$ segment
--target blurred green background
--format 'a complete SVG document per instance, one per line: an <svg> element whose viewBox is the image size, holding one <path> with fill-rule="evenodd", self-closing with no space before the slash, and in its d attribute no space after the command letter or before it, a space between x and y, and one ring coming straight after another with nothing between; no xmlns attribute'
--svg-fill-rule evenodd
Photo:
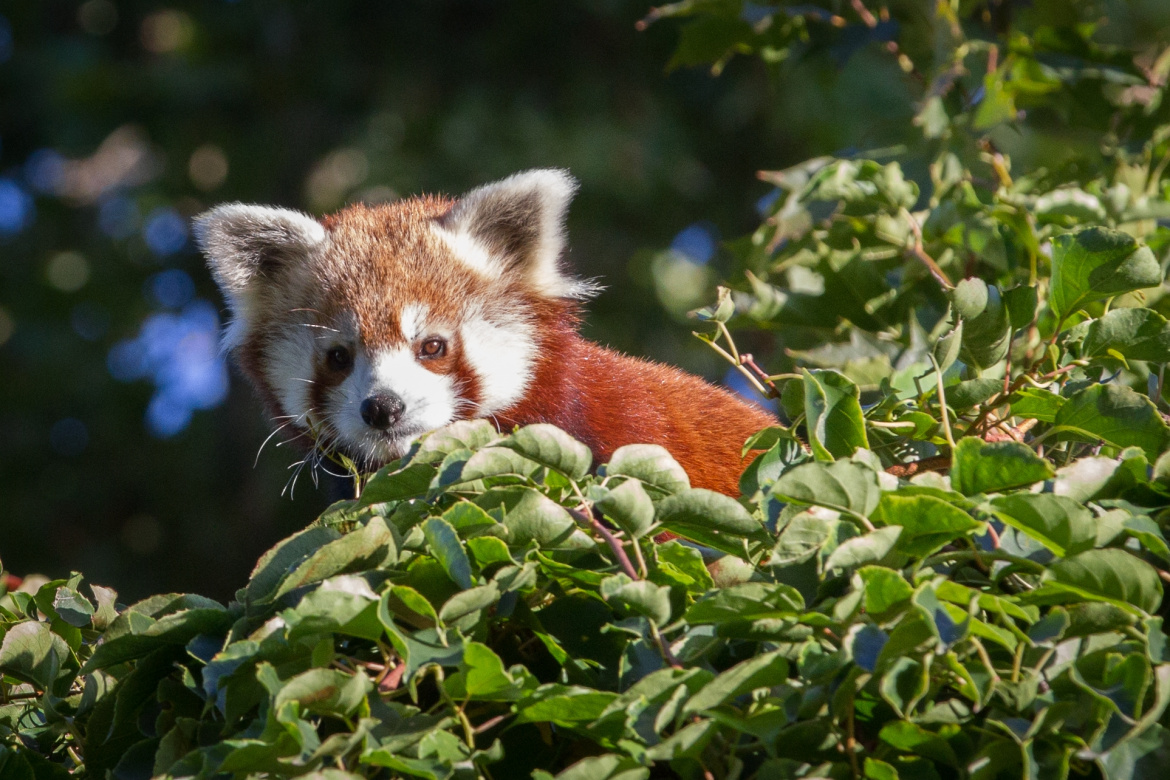
<svg viewBox="0 0 1170 780"><path fill-rule="evenodd" d="M569 168L583 183L570 215L571 261L583 275L601 277L608 288L591 307L586 334L623 350L679 364L719 379L725 371L678 314L704 301L716 277L713 242L754 228L757 202L769 189L754 180L755 169L809 156L809 136L795 137L762 69L745 59L717 80L702 68L666 70L679 30L666 24L635 30L648 6L638 2L280 2L273 0L178 2L7 0L0 2L0 555L8 571L63 576L76 569L132 598L169 590L229 597L262 551L314 517L332 496L302 478L292 499L281 494L295 453L270 446L252 466L269 427L242 376L225 370L213 343L222 304L188 235L189 218L214 203L236 200L278 204L323 213L357 199L379 200L422 191L454 192L537 165Z"/></svg>

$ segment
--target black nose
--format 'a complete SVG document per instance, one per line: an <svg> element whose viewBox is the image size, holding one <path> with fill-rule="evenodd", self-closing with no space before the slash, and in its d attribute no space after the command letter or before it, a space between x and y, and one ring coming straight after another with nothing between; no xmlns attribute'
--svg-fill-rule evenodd
<svg viewBox="0 0 1170 780"><path fill-rule="evenodd" d="M404 410L404 404L398 396L392 393L385 393L372 396L364 400L360 406L360 414L365 423L371 427L380 430L386 430L399 420Z"/></svg>

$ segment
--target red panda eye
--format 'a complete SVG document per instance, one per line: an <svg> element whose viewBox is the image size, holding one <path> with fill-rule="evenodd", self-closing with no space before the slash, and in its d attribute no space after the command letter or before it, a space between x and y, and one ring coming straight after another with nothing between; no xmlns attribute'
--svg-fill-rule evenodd
<svg viewBox="0 0 1170 780"><path fill-rule="evenodd" d="M420 351L420 357L433 358L444 356L446 349L446 343L443 339L437 338L433 338L425 341L422 345Z"/></svg>
<svg viewBox="0 0 1170 780"><path fill-rule="evenodd" d="M333 346L326 354L326 361L329 368L334 371L339 372L348 371L352 366L353 362L353 358L350 350L343 346Z"/></svg>

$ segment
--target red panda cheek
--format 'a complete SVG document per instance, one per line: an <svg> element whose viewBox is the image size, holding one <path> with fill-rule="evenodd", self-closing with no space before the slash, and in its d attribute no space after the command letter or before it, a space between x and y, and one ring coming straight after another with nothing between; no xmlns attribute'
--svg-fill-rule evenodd
<svg viewBox="0 0 1170 780"><path fill-rule="evenodd" d="M460 405L461 410L458 416L462 418L473 418L478 416L477 412L482 400L482 392L480 378L461 351L455 358L454 370L452 373L455 378L455 390L457 397L465 403Z"/></svg>

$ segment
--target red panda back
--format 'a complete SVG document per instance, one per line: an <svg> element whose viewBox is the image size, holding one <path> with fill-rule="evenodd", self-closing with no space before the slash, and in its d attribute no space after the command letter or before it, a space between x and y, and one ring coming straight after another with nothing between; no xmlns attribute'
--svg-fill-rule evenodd
<svg viewBox="0 0 1170 780"><path fill-rule="evenodd" d="M497 416L501 427L539 422L554 423L591 447L596 463L605 463L618 447L634 443L657 444L667 448L688 473L692 485L738 497L738 479L750 459L741 457L742 445L749 436L777 422L763 410L744 402L730 392L673 367L630 357L582 339L575 332L573 317L554 319L542 318L544 326L539 364L529 393L520 402Z"/></svg>

